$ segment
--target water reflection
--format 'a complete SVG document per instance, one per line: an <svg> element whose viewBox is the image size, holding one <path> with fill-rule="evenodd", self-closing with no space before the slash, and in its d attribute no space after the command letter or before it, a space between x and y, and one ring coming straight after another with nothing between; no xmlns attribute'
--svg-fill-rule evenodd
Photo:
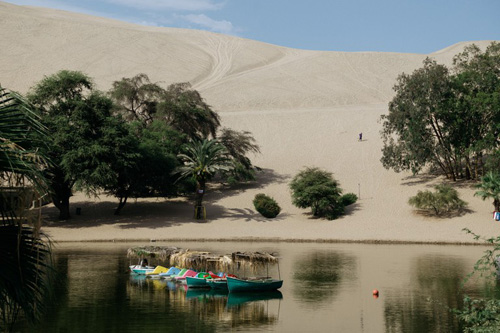
<svg viewBox="0 0 500 333"><path fill-rule="evenodd" d="M353 268L356 266L356 259L352 256L344 253L329 251L323 251L321 252L314 252L303 255L300 259L295 262L293 279L294 287L294 294L299 301L316 307L331 300L339 291L339 286L343 279L357 279Z"/></svg>
<svg viewBox="0 0 500 333"><path fill-rule="evenodd" d="M230 293L223 290L201 289L191 289L184 285L172 281L151 279L138 275L131 275L128 287L128 296L132 304L134 300L151 302L151 298L157 298L169 303L174 307L189 313L199 321L217 324L218 329L243 329L247 327L256 328L273 324L277 322L279 314L269 310L269 303L262 301L279 300L283 298L280 291L256 293ZM146 293L150 296L142 297Z"/></svg>
<svg viewBox="0 0 500 333"><path fill-rule="evenodd" d="M484 249L479 247L344 244L230 243L212 243L179 242L171 245L199 250L230 252L235 250L278 252L281 258L280 271L284 284L279 292L262 294L230 294L209 290L190 290L181 285L165 280L152 280L126 273L129 263L125 254L131 244L90 244L86 249L81 243L58 251L55 256L55 262L62 277L52 309L36 327L19 326L19 332L177 332L273 331L281 332L459 332L461 328L449 308L460 307L464 291L461 286L462 279L472 270L473 265ZM473 280L464 290L471 295L481 295L484 291L484 284ZM379 299L372 298L372 291L376 288L381 291Z"/></svg>
<svg viewBox="0 0 500 333"><path fill-rule="evenodd" d="M462 258L438 255L427 256L415 258L411 265L410 282L406 288L398 288L390 291L387 298L391 301L386 302L384 310L387 332L401 332L403 328L412 327L408 332L447 332L460 331L459 324L455 317L447 314L443 309L461 308L463 295L459 292L464 278L470 268L465 266Z"/></svg>

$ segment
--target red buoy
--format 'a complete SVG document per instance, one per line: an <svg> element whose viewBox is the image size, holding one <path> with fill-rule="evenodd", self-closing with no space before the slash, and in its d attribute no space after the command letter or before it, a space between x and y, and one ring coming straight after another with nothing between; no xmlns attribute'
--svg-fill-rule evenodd
<svg viewBox="0 0 500 333"><path fill-rule="evenodd" d="M379 293L380 292L376 289L375 288L372 292L373 296L377 296L378 298Z"/></svg>

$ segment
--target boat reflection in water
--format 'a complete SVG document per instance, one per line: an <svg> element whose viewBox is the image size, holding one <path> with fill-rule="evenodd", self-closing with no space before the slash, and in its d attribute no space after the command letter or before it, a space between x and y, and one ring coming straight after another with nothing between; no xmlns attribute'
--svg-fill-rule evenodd
<svg viewBox="0 0 500 333"><path fill-rule="evenodd" d="M131 275L129 282L128 295L131 303L151 301L151 298L165 301L187 312L208 323L215 322L220 329L224 327L254 328L269 325L278 323L280 302L283 297L282 293L276 290L272 291L254 292L230 293L226 290L189 288L182 284L164 280L147 279Z"/></svg>

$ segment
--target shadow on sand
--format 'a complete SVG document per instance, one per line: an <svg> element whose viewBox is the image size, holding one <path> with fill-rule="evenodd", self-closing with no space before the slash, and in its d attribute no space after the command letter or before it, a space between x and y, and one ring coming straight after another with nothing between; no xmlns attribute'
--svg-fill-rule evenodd
<svg viewBox="0 0 500 333"><path fill-rule="evenodd" d="M416 210L415 209L414 214L428 218L433 218L437 220L441 220L450 219L462 216L476 212L474 210L467 208L465 208L459 211L454 211L441 213L440 215L436 215L433 211L425 210Z"/></svg>
<svg viewBox="0 0 500 333"><path fill-rule="evenodd" d="M154 229L180 225L188 223L208 223L213 220L224 219L235 221L249 221L268 222L286 219L288 214L282 213L274 219L268 219L251 209L247 208L230 208L215 204L221 199L237 195L250 189L263 188L272 183L282 183L288 180L289 176L280 175L269 169L264 169L258 173L258 181L231 186L211 184L204 202L207 212L207 220L198 220L194 219L193 201L189 198L182 198L170 199L157 198L130 200L119 215L113 215L119 200L109 197L101 199L71 202L72 219L65 221L58 220L59 210L52 205L43 209L43 214L45 218L44 226L48 227L77 228L94 227L104 225L119 225L121 229L140 228L149 228ZM82 214L76 215L77 208Z"/></svg>

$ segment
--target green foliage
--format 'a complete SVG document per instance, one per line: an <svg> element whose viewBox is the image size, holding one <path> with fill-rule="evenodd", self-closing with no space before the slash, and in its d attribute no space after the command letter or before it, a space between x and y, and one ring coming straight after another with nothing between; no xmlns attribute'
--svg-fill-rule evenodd
<svg viewBox="0 0 500 333"><path fill-rule="evenodd" d="M317 168L306 168L298 173L292 180L289 185L292 192L292 203L299 208L311 208L314 217L325 217L328 219L335 219L344 213L344 206L341 200L341 195L342 191L338 183L333 177L331 173Z"/></svg>
<svg viewBox="0 0 500 333"><path fill-rule="evenodd" d="M498 260L500 253L500 237L494 237L496 238L482 239L493 248L485 250L483 256L475 263L473 271L468 275L464 281L465 285L474 275L478 275L484 279L484 285L488 291L485 298L472 298L465 295L463 309L452 309L457 317L465 326L464 332L474 333L497 332L500 330L500 300L494 290L497 283L499 269ZM469 234L473 235L477 241L482 238L468 229L463 229Z"/></svg>
<svg viewBox="0 0 500 333"><path fill-rule="evenodd" d="M396 95L389 104L389 114L382 116L383 124L382 137L384 141L382 163L386 168L393 168L396 172L407 170L417 173L428 166L438 169L449 178L455 180L462 177L477 179L484 170L483 157L498 149L498 135L500 128L500 44L492 43L483 53L474 45L466 48L463 53L456 56L452 70L429 59L425 60L422 68L415 70L411 75L403 74L398 77L398 82L394 88Z"/></svg>
<svg viewBox="0 0 500 333"><path fill-rule="evenodd" d="M475 196L479 196L484 200L488 198L493 199L493 204L495 208L495 211L500 211L500 173L492 172L491 171L481 178L481 183L476 186L479 190L475 194Z"/></svg>
<svg viewBox="0 0 500 333"><path fill-rule="evenodd" d="M227 151L224 146L220 144L217 140L205 140L201 141L194 141L186 145L184 150L185 152L178 155L178 156L185 164L177 169L181 179L190 176L199 181L205 181L212 178L217 172L225 171L229 171L231 164Z"/></svg>
<svg viewBox="0 0 500 333"><path fill-rule="evenodd" d="M435 186L435 192L427 191L418 191L417 195L409 199L409 204L421 210L430 211L436 215L440 215L445 212L455 211L459 211L466 207L467 203L460 199L457 191L451 187L443 184Z"/></svg>
<svg viewBox="0 0 500 333"><path fill-rule="evenodd" d="M385 168L393 168L396 172L407 170L417 173L428 163L434 164L445 167L445 158L439 153L446 153L449 143L443 136L443 123L439 116L443 106L450 94L451 88L448 70L445 66L439 65L434 61L426 59L423 67L414 71L411 75L402 74L397 78L398 82L394 88L396 95L389 104L389 114L382 116L383 124L382 137L384 141L382 163Z"/></svg>
<svg viewBox="0 0 500 333"><path fill-rule="evenodd" d="M123 78L119 81L114 81L110 92L110 96L119 106L118 110L127 120L136 120L147 124L151 122L156 112L157 104L165 93L164 89L155 83L151 83L147 75L143 73L141 73L131 78Z"/></svg>
<svg viewBox="0 0 500 333"><path fill-rule="evenodd" d="M343 195L342 195L340 199L340 200L344 206L348 206L355 203L358 199L357 195L353 193L347 193Z"/></svg>
<svg viewBox="0 0 500 333"><path fill-rule="evenodd" d="M255 197L253 201L253 205L258 212L265 217L270 218L274 218L280 213L281 209L277 202L273 198L266 195L262 193L258 193Z"/></svg>
<svg viewBox="0 0 500 333"><path fill-rule="evenodd" d="M31 322L39 318L44 308L45 300L49 287L48 275L49 269L50 245L42 241L40 231L41 219L37 209L28 209L26 203L43 196L47 190L47 182L40 171L48 165L46 159L39 153L37 145L47 139L47 130L40 122L31 104L24 97L0 87L0 178L3 184L0 193L0 252L0 331L13 331L13 325L21 314ZM39 140L33 140L32 133L37 134Z"/></svg>
<svg viewBox="0 0 500 333"><path fill-rule="evenodd" d="M239 132L228 128L223 128L218 138L218 139L226 148L233 161L233 166L230 171L231 172L225 174L226 181L231 185L242 182L251 181L255 180L256 167L252 165L251 161L247 156L248 153L260 153L260 148L256 143L250 132L244 131Z"/></svg>
<svg viewBox="0 0 500 333"><path fill-rule="evenodd" d="M191 89L190 83L177 83L169 86L165 92L161 101L158 105L156 118L165 121L174 129L184 134L189 138L193 140L197 140L206 139L210 137L215 138L217 130L220 125L220 117L202 98L198 91Z"/></svg>
<svg viewBox="0 0 500 333"><path fill-rule="evenodd" d="M131 138L123 121L119 118L112 116L113 103L110 99L99 92L94 90L90 78L83 73L68 71L61 71L53 75L45 78L34 87L30 98L39 109L43 123L48 129L51 134L46 146L43 150L55 164L49 169L50 180L53 191L53 202L60 211L60 219L66 219L70 217L69 210L69 200L72 190L75 185L80 189L90 192L94 192L98 189L116 181L116 165L131 163L136 153L131 150Z"/></svg>
<svg viewBox="0 0 500 333"><path fill-rule="evenodd" d="M201 219L203 215L201 210L204 195L206 190L206 182L218 173L230 171L232 164L225 147L216 140L205 140L201 141L193 141L185 146L185 153L178 154L178 158L185 164L177 168L176 172L180 175L179 179L190 177L196 180L197 184L197 193L195 206L196 218Z"/></svg>
<svg viewBox="0 0 500 333"><path fill-rule="evenodd" d="M500 331L500 300L496 299L474 299L467 296L464 299L463 309L455 312L459 320L463 322L466 326L463 332L468 333L495 333Z"/></svg>
<svg viewBox="0 0 500 333"><path fill-rule="evenodd" d="M0 169L2 173L2 179L8 182L16 175L21 175L36 185L37 189L43 192L47 189L46 181L42 174L41 167L46 167L46 157L40 154L37 148L43 144L44 140L38 140L34 137L33 132L37 134L39 138L47 138L47 130L40 122L39 116L34 112L34 108L25 98L18 94L0 87Z"/></svg>
<svg viewBox="0 0 500 333"><path fill-rule="evenodd" d="M170 132L180 133L183 139L177 148L188 140L195 141L201 141L210 137L215 138L220 125L220 118L203 99L198 91L191 89L190 83L178 83L170 85L167 89L163 89L156 83L151 83L146 74L139 74L132 78L123 78L119 81L114 82L110 94L119 106L120 113L128 116L128 119L136 119L144 127L157 126L161 123L168 127ZM251 134L245 131L240 132L225 128L220 132L219 142L226 147L233 164L229 171L220 173L224 180L230 184L255 180L256 169L246 155L251 152L259 154L259 148ZM174 138L175 144L179 143Z"/></svg>

